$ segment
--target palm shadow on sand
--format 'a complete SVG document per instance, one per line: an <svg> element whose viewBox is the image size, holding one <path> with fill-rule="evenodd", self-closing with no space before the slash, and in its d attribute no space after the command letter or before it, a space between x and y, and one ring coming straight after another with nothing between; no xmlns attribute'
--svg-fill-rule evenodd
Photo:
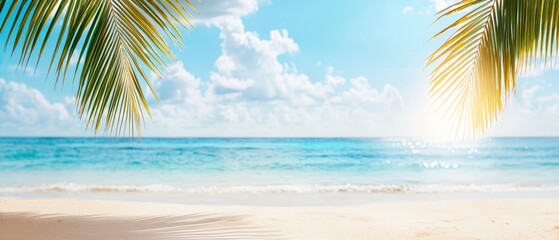
<svg viewBox="0 0 559 240"><path fill-rule="evenodd" d="M275 240L284 239L274 232L247 225L247 220L242 216L223 216L211 214L194 214L179 216L147 217L122 217L98 216L39 215L27 213L0 213L0 240L53 240L57 239L74 240L114 240L118 239L137 240L172 240L176 239L193 240L255 240L259 239L266 240Z"/></svg>

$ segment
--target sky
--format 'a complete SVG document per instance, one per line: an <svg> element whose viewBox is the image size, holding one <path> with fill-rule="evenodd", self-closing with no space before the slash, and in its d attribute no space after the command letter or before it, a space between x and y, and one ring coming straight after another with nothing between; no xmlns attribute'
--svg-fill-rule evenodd
<svg viewBox="0 0 559 240"><path fill-rule="evenodd" d="M159 102L152 96L147 97L153 117L142 128L142 136L173 137L430 137L453 136L450 125L433 110L433 105L427 94L430 67L425 67L427 57L444 39L429 40L431 36L449 22L433 23L435 13L449 4L449 0L347 1L331 1L265 0L203 0L195 3L198 9L195 26L183 31L185 48L176 49L177 61L169 63L167 76L161 77L152 75L150 79L159 97ZM55 86L54 73L47 77L48 61L41 61L36 69L17 67L18 56L3 51L0 56L0 136L103 136L102 132L96 135L76 114L74 100L75 88L71 82ZM555 82L559 77L558 70L536 67L519 78L517 91L498 120L488 131L486 136L559 136L559 88ZM7 35L0 34L3 43Z"/></svg>

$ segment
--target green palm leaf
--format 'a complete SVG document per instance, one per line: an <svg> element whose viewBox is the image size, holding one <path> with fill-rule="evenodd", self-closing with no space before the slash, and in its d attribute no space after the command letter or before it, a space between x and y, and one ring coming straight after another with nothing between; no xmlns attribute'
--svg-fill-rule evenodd
<svg viewBox="0 0 559 240"><path fill-rule="evenodd" d="M189 10L194 8L188 0L48 0L16 0L10 1L0 0L0 14L5 14L0 30L8 35L4 49L10 47L13 55L17 48L21 50L20 65L28 65L31 59L36 56L38 64L49 41L54 39L55 49L50 62L49 72L52 67L56 68L57 81L64 83L72 66L71 60L77 56L79 63L71 74L78 82L76 102L79 116L86 119L87 127L93 127L96 133L102 126L108 132L119 135L124 134L133 135L140 132L144 114L151 116L141 85L144 81L155 96L149 82L145 70L150 70L160 75L164 73L166 60L175 59L169 44L181 45L181 34L176 25L187 27L190 23Z"/></svg>
<svg viewBox="0 0 559 240"><path fill-rule="evenodd" d="M451 121L460 135L474 136L484 133L502 111L505 104L509 97L516 89L516 79L517 73L524 71L539 61L550 62L559 49L557 40L559 20L559 0L462 0L441 11L437 20L464 11L469 10L433 37L437 37L451 30L455 30L446 41L429 56L428 65L437 64L430 76L430 92L439 107Z"/></svg>

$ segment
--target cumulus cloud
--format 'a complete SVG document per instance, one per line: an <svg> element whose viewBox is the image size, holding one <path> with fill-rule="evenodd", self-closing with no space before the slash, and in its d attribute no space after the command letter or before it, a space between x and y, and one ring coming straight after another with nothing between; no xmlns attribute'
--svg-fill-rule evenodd
<svg viewBox="0 0 559 240"><path fill-rule="evenodd" d="M181 62L169 67L168 79L154 79L154 88L159 93L160 103L152 106L154 124L147 129L147 135L209 136L328 136L377 135L391 114L402 110L404 105L398 90L389 83L376 88L369 79L360 76L348 77L337 75L333 67L328 67L322 79L311 79L305 74L278 59L282 55L297 54L300 50L298 44L289 35L287 30L273 30L264 38L255 32L247 31L241 19L237 17L226 21L216 20L211 24L220 30L221 46L221 55L215 60L215 71L211 73L209 79L200 79L190 73Z"/></svg>
<svg viewBox="0 0 559 240"><path fill-rule="evenodd" d="M551 84L542 81L538 83L531 83L527 82L519 87L519 94L512 98L506 107L503 115L499 120L495 127L490 133L491 135L506 136L555 136L559 134L559 122L556 121L559 116L559 94L553 91Z"/></svg>
<svg viewBox="0 0 559 240"><path fill-rule="evenodd" d="M181 102L185 99L188 99L195 95L199 95L200 80L184 69L182 61L171 65L167 69L167 73L166 77L162 78L156 78L153 75L152 86L155 89L159 99L165 102Z"/></svg>
<svg viewBox="0 0 559 240"><path fill-rule="evenodd" d="M215 64L218 71L212 74L210 88L213 88L215 94L225 94L238 93L241 98L252 100L259 100L264 101L279 98L285 98L290 83L296 84L298 82L287 81L296 77L286 72L284 65L277 60L278 56L285 54L298 52L299 48L295 41L289 37L287 30L277 30L271 31L268 40L262 38L255 32L245 31L242 20L238 19L235 21L215 22L216 26L221 30L220 38L222 39L222 53Z"/></svg>
<svg viewBox="0 0 559 240"><path fill-rule="evenodd" d="M235 18L245 16L255 12L258 10L259 6L263 1L261 0L230 0L226 1L218 0L203 0L201 1L193 1L194 6L195 6L199 13L196 16L196 20L201 23L206 24L210 24L217 21L224 21L231 18Z"/></svg>
<svg viewBox="0 0 559 240"><path fill-rule="evenodd" d="M81 127L75 115L70 113L68 109L72 107L72 103L51 102L45 98L43 94L38 90L21 83L0 79L0 131L1 135L42 135L49 134L58 135L61 133L68 133L72 130L78 129Z"/></svg>

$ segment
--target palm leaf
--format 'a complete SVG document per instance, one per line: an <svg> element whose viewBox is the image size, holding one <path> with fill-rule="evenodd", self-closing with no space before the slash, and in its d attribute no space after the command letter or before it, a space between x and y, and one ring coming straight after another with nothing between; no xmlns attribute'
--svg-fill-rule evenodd
<svg viewBox="0 0 559 240"><path fill-rule="evenodd" d="M430 76L430 93L434 98L438 106L452 122L458 135L475 136L484 133L502 111L505 104L509 97L516 89L516 77L518 72L524 71L541 61L547 64L553 61L552 57L558 50L559 0L462 0L439 12L437 20L464 11L468 11L433 37L438 37L451 30L455 30L442 45L429 56L428 65L437 64Z"/></svg>
<svg viewBox="0 0 559 240"><path fill-rule="evenodd" d="M79 64L73 70L72 79L78 80L76 103L79 116L86 119L87 127L93 127L97 133L102 126L106 132L119 135L124 134L132 135L139 134L145 113L151 117L142 87L145 82L149 90L155 95L149 83L146 73L146 69L161 75L164 71L166 61L174 59L170 44L181 45L181 34L176 25L188 26L190 17L189 9L194 9L188 0L48 0L0 0L0 14L4 14L4 20L0 26L0 32L8 31L4 49L11 48L13 53L18 49L22 50L19 64L27 66L35 56L37 66L49 41L55 38L54 53L50 61L49 73L54 66L56 70L56 82L64 83L72 66L71 62L77 55Z"/></svg>
<svg viewBox="0 0 559 240"><path fill-rule="evenodd" d="M510 87L503 89L500 82L510 82L514 73L514 69L508 69L509 58L500 54L503 50L504 45L502 40L505 36L500 36L500 26L497 22L502 4L495 0L478 0L476 1L461 1L440 12L442 17L463 9L474 8L472 10L435 35L435 37L453 28L457 29L440 48L433 52L429 58L429 64L439 61L439 65L431 72L430 92L438 101L438 108L446 108L445 113L453 122L459 134L476 134L486 129L502 109L503 103L501 93L511 91Z"/></svg>

